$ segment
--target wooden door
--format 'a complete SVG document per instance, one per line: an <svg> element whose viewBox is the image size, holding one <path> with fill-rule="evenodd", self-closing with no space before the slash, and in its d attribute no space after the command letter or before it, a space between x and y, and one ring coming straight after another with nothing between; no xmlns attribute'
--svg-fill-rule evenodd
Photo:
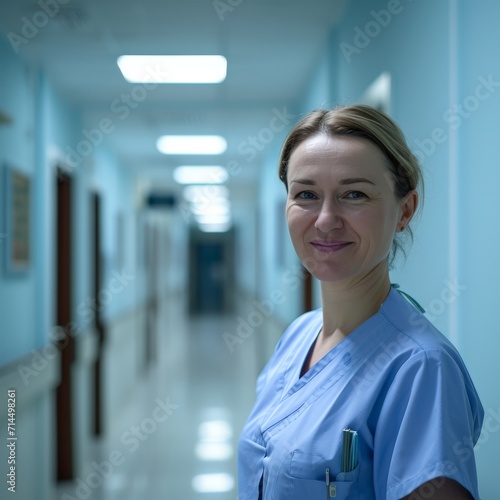
<svg viewBox="0 0 500 500"><path fill-rule="evenodd" d="M58 170L56 190L57 201L56 208L56 321L58 326L64 333L65 337L59 340L59 344L61 360L61 371L60 384L56 391L57 447L57 476L59 480L67 480L74 479L72 408L72 366L74 359L74 345L73 334L71 330L72 320L72 220L72 190L71 177Z"/></svg>

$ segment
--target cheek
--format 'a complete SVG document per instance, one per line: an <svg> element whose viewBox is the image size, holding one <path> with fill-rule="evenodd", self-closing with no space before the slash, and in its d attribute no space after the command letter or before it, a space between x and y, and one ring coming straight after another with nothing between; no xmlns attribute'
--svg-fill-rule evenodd
<svg viewBox="0 0 500 500"><path fill-rule="evenodd" d="M380 213L375 217L372 218L370 224L366 226L366 230L369 231L372 236L372 240L377 242L377 246L384 252L390 250L395 232L397 220L392 210L387 210Z"/></svg>
<svg viewBox="0 0 500 500"><path fill-rule="evenodd" d="M288 231L292 240L295 240L296 235L298 232L297 225L295 222L293 218L287 217L287 223Z"/></svg>
<svg viewBox="0 0 500 500"><path fill-rule="evenodd" d="M300 237L300 236L307 225L307 221L304 216L301 210L296 207L290 206L292 207L287 207L286 214L286 220L288 227L289 232L293 240L294 239Z"/></svg>

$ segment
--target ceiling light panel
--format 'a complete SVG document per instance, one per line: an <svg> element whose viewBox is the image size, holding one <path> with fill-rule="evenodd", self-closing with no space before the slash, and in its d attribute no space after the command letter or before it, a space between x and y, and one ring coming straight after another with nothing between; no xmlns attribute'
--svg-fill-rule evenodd
<svg viewBox="0 0 500 500"><path fill-rule="evenodd" d="M175 181L180 184L222 184L228 180L228 173L226 169L220 166L181 166L174 169L173 176Z"/></svg>
<svg viewBox="0 0 500 500"><path fill-rule="evenodd" d="M195 215L195 219L199 224L203 225L208 224L206 225L217 224L228 224L231 219L230 214L202 214L200 215Z"/></svg>
<svg viewBox="0 0 500 500"><path fill-rule="evenodd" d="M209 84L220 83L225 80L227 72L227 62L224 56L218 55L189 55L185 56L177 55L122 55L117 59L117 63L125 79L132 83L144 83Z"/></svg>
<svg viewBox="0 0 500 500"><path fill-rule="evenodd" d="M192 203L201 204L224 203L228 203L229 191L227 187L222 185L189 185L184 188L183 195L185 200Z"/></svg>
<svg viewBox="0 0 500 500"><path fill-rule="evenodd" d="M221 233L228 232L231 228L232 227L231 223L225 223L223 224L205 224L199 225L199 229L203 232L210 233Z"/></svg>
<svg viewBox="0 0 500 500"><path fill-rule="evenodd" d="M192 481L192 486L195 491L201 493L214 493L231 491L235 486L234 478L230 474L224 473L215 473L213 474L202 474L194 477Z"/></svg>
<svg viewBox="0 0 500 500"><path fill-rule="evenodd" d="M157 142L157 147L160 152L164 154L177 155L219 155L224 153L227 148L227 142L223 137L216 135L180 136L170 135L166 135L159 138Z"/></svg>

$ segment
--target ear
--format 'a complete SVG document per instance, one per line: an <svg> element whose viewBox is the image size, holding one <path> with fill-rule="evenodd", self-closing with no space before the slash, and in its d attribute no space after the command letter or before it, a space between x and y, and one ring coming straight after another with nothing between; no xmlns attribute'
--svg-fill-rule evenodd
<svg viewBox="0 0 500 500"><path fill-rule="evenodd" d="M418 204L418 194L416 190L411 190L400 203L400 214L397 226L397 231L403 231L407 227L416 211Z"/></svg>

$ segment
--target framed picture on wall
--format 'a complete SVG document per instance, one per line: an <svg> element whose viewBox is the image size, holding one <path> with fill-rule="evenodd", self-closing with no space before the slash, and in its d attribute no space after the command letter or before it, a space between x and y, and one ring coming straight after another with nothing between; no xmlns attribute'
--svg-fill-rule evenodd
<svg viewBox="0 0 500 500"><path fill-rule="evenodd" d="M21 171L10 166L4 166L5 181L4 192L4 206L5 218L4 231L1 238L4 240L5 256L5 264L7 275L17 275L26 273L30 266L31 248L30 236L31 230L30 212L31 202L31 180L29 176Z"/></svg>

